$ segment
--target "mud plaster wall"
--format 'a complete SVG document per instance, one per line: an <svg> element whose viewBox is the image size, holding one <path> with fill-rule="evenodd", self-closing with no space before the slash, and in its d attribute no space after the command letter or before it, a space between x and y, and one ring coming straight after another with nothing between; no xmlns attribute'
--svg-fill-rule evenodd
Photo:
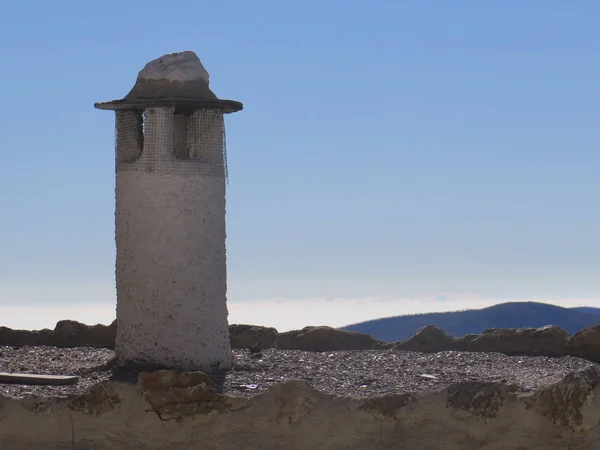
<svg viewBox="0 0 600 450"><path fill-rule="evenodd" d="M146 164L136 163L137 170L128 165L118 164L116 180L116 242L117 326L116 349L120 359L126 361L135 360L189 369L208 370L217 366L221 368L232 366L232 358L229 340L226 303L225 192L225 178L221 176L208 176L200 174L201 167L191 162L179 161L176 167L163 164L173 160L173 116L171 108L153 108L146 120L143 152L140 159ZM183 170L171 170L178 166Z"/></svg>
<svg viewBox="0 0 600 450"><path fill-rule="evenodd" d="M138 385L113 382L101 383L83 396L67 399L28 398L19 400L0 397L0 449L25 450L69 449L92 450L168 449L179 450L221 450L248 449L281 450L475 450L598 450L600 440L598 389L587 389L583 395L577 383L560 383L556 389L565 395L551 398L541 393L528 398L510 394L508 386L467 382L445 391L358 399L330 396L315 390L305 382L296 380L276 385L263 393L248 399L207 394L202 385L173 388L156 383L149 391ZM575 413L571 420L561 420L570 412Z"/></svg>

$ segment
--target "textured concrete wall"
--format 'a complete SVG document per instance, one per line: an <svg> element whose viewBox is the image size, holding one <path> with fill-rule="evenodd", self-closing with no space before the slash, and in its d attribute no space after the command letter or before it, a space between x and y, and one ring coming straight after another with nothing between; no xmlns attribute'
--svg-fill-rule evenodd
<svg viewBox="0 0 600 450"><path fill-rule="evenodd" d="M200 174L193 162L173 161L173 110L168 108L154 108L147 112L142 157L134 165L118 164L116 185L116 232L117 254L116 272L117 290L117 326L116 349L120 360L164 364L171 367L206 370L230 367L232 360L228 330L226 301L225 196L225 178L221 176L206 176Z"/></svg>

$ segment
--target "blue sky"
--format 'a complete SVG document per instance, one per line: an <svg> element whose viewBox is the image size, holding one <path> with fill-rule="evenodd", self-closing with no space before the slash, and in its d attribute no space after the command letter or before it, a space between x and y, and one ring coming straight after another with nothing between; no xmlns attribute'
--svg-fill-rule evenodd
<svg viewBox="0 0 600 450"><path fill-rule="evenodd" d="M338 325L383 315L479 306L500 301L532 299L562 304L600 305L599 106L600 3L596 1L518 0L325 1L126 2L106 1L10 2L0 13L0 37L3 59L0 120L2 232L0 236L0 309L3 325L36 327L66 316L102 323L114 316L114 116L94 109L92 103L124 97L145 63L167 52L195 50L210 73L212 90L220 97L242 101L246 109L226 118L229 172L228 201L228 295L232 321L262 323L287 328L319 323Z"/></svg>

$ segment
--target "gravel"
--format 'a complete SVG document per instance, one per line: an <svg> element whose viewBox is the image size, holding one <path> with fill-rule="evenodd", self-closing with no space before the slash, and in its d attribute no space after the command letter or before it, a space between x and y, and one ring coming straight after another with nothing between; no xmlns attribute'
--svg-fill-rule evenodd
<svg viewBox="0 0 600 450"><path fill-rule="evenodd" d="M19 373L27 373L47 375L76 375L80 377L77 385L65 386L48 386L9 384L0 383L0 395L12 398L20 398L30 394L46 397L63 397L80 394L94 384L109 379L112 373L106 366L114 355L114 351L106 349L82 348L61 348L45 346L37 347L12 347L0 346L0 372Z"/></svg>
<svg viewBox="0 0 600 450"><path fill-rule="evenodd" d="M474 380L500 382L517 385L521 392L533 391L559 381L570 372L587 367L595 363L569 356L560 358L521 356L508 356L498 353L473 353L450 351L436 353L400 352L391 350L316 352L269 349L256 354L246 350L234 350L235 364L232 370L215 379L216 388L221 393L239 396L251 396L267 389L274 384L294 379L304 379L323 392L344 396L364 397L385 394L440 390L454 383ZM32 394L42 396L62 397L82 393L93 384L111 378L110 362L114 357L114 351L106 349L80 348L68 349L52 347L0 347L0 372L12 372L63 375L77 375L81 378L75 386L32 386L12 384L0 384L0 395L17 398Z"/></svg>
<svg viewBox="0 0 600 450"><path fill-rule="evenodd" d="M389 350L326 352L322 353L288 350L268 349L259 354L252 354L247 351L235 351L235 369L227 375L223 387L224 392L237 391L237 395L251 395L266 389L275 383L293 379L306 379L319 390L341 396L364 397L385 394L397 394L409 392L441 390L454 383L477 380L482 381L504 382L517 385L521 392L533 391L559 381L570 372L593 365L588 361L570 356L560 358L521 356L508 356L498 353L473 353L450 351L435 353L401 352Z"/></svg>

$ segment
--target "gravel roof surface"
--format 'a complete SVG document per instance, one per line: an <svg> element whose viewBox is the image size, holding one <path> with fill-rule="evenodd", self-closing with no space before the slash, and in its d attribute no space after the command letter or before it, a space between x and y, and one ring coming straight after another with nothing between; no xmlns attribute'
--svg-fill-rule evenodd
<svg viewBox="0 0 600 450"><path fill-rule="evenodd" d="M46 375L76 375L80 377L77 385L67 386L44 386L9 384L0 383L0 395L16 398L31 394L48 397L65 397L71 395L83 393L86 389L100 381L109 379L113 373L104 366L114 355L114 351L106 349L78 348L61 348L45 346L35 347L12 347L0 346L0 372L41 374Z"/></svg>
<svg viewBox="0 0 600 450"><path fill-rule="evenodd" d="M217 390L226 394L240 396L252 396L279 382L295 379L304 379L323 392L344 396L364 397L385 394L395 394L418 391L440 390L454 383L474 380L504 382L517 385L522 392L535 390L559 381L568 373L595 364L572 356L558 358L523 356L508 356L497 353L473 353L450 351L436 353L398 352L390 350L319 352L269 349L256 354L245 350L234 350L235 364L233 369L217 380ZM115 352L107 349L80 348L68 349L51 347L0 347L0 372L11 372L62 375L77 375L81 378L76 386L33 386L13 384L0 384L0 395L17 398L31 394L43 396L61 397L82 393L93 384L111 378L112 372L108 365Z"/></svg>
<svg viewBox="0 0 600 450"><path fill-rule="evenodd" d="M264 390L276 382L293 379L305 379L321 391L343 396L364 397L385 394L397 394L409 392L440 390L454 383L474 380L504 382L517 385L522 392L536 390L559 381L570 372L587 367L594 363L574 357L553 358L538 356L508 356L498 353L473 353L450 351L435 353L399 352L387 350L326 352L322 353L288 350L268 349L259 354L252 354L247 351L235 351L236 359L235 369L225 377L224 392L238 391L237 395L249 395Z"/></svg>

